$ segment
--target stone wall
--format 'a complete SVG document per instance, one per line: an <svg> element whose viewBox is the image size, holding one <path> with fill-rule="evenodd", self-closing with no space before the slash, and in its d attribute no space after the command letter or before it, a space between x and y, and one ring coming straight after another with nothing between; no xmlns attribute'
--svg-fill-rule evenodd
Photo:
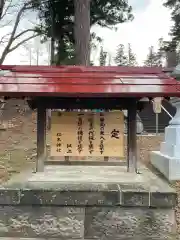
<svg viewBox="0 0 180 240"><path fill-rule="evenodd" d="M154 180L154 185L148 186L142 183L130 184L110 184L100 183L78 184L74 183L61 185L60 189L56 188L47 190L36 187L36 189L23 189L19 190L10 188L0 189L0 238L4 239L9 237L24 238L30 238L46 240L59 239L70 240L74 239L81 240L151 240L174 240L176 235L176 225L174 208L176 201L176 195L172 189L166 184L159 180Z"/></svg>
<svg viewBox="0 0 180 240"><path fill-rule="evenodd" d="M174 211L168 209L158 209L132 208L128 207L124 208L116 207L90 207L86 208L82 207L34 207L30 206L12 207L7 206L0 209L0 236L13 237L43 238L46 239L50 238L65 239L87 239L128 240L162 240L166 239L173 240L175 236L173 236L174 229Z"/></svg>

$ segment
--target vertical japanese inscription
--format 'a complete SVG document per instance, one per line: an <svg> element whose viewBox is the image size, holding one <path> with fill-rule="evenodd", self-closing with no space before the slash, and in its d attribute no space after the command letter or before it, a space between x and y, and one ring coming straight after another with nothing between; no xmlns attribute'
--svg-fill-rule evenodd
<svg viewBox="0 0 180 240"><path fill-rule="evenodd" d="M72 153L72 144L67 144L67 154Z"/></svg>
<svg viewBox="0 0 180 240"><path fill-rule="evenodd" d="M104 114L102 113L100 113L100 139L99 150L101 154L101 156L104 152L104 144L105 138L104 134L105 130L105 123Z"/></svg>
<svg viewBox="0 0 180 240"><path fill-rule="evenodd" d="M93 114L89 114L91 115L88 117L89 128L88 135L89 141L88 150L91 155L94 151L94 146L93 142L95 139L94 123L94 121Z"/></svg>
<svg viewBox="0 0 180 240"><path fill-rule="evenodd" d="M78 115L78 124L77 133L77 137L78 143L77 150L79 153L80 155L83 150L83 143L82 145L83 139L83 122L82 118L84 114L80 113Z"/></svg>
<svg viewBox="0 0 180 240"><path fill-rule="evenodd" d="M124 156L123 143L123 120L122 113L111 113L103 112L99 113L85 112L79 112L71 113L69 112L63 113L61 117L61 121L58 120L59 114L52 113L52 143L51 152L52 156L119 156Z"/></svg>
<svg viewBox="0 0 180 240"><path fill-rule="evenodd" d="M59 152L60 154L62 145L61 139L62 135L61 133L57 133L56 136L57 137L56 140L57 140L56 143L56 152Z"/></svg>

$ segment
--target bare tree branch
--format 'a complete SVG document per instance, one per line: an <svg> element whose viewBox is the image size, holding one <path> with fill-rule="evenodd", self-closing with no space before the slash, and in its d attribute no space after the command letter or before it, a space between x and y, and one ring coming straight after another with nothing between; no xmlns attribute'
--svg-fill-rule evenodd
<svg viewBox="0 0 180 240"><path fill-rule="evenodd" d="M12 52L13 51L18 48L18 47L22 45L26 42L40 35L41 34L36 33L38 34L36 34L25 39L20 42L10 49L9 49L8 53Z"/></svg>
<svg viewBox="0 0 180 240"><path fill-rule="evenodd" d="M0 24L0 28L3 28L9 26L12 22L12 20L9 20L9 21L1 25Z"/></svg>
<svg viewBox="0 0 180 240"><path fill-rule="evenodd" d="M9 40L5 40L5 38L6 38L12 34L10 33L7 34L1 37L0 41L0 45L8 41Z"/></svg>
<svg viewBox="0 0 180 240"><path fill-rule="evenodd" d="M12 0L9 0L9 2L6 7L5 9L5 2L6 4L7 0L6 1L4 0L0 0L0 2L3 1L4 1L4 5L2 11L1 15L0 16L0 20L1 20L5 17L8 12L8 11L12 6Z"/></svg>
<svg viewBox="0 0 180 240"><path fill-rule="evenodd" d="M0 0L0 20L2 17L3 12L5 1L6 0Z"/></svg>
<svg viewBox="0 0 180 240"><path fill-rule="evenodd" d="M36 37L41 34L35 29L28 29L21 32L17 34L16 33L20 23L22 17L25 11L26 11L32 8L31 4L32 2L32 0L26 1L19 10L15 19L15 20L11 34L8 35L10 35L6 45L0 57L0 63L1 65L4 61L6 57L9 53L13 51L26 42ZM16 40L24 35L30 32L34 32L35 34L25 38L25 39L22 40L14 46L12 48L12 45ZM4 41L4 38L8 36L7 35L0 40L3 41ZM9 0L11 1L13 0Z"/></svg>
<svg viewBox="0 0 180 240"><path fill-rule="evenodd" d="M26 30L25 30L16 35L13 39L13 41L25 34L29 32L35 32L35 29L28 29Z"/></svg>
<svg viewBox="0 0 180 240"><path fill-rule="evenodd" d="M18 13L15 21L14 27L12 31L11 36L9 40L8 44L6 48L8 48L9 50L11 43L12 45L13 40L19 24L20 20L21 17L26 8L26 4L25 3Z"/></svg>

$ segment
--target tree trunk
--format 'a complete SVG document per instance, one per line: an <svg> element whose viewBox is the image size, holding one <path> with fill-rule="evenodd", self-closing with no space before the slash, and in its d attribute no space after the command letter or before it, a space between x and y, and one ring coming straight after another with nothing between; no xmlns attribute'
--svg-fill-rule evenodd
<svg viewBox="0 0 180 240"><path fill-rule="evenodd" d="M50 65L54 65L55 63L55 40L54 35L55 19L55 11L54 6L53 2L54 4L53 0L51 0L50 3L50 7L51 23L51 52L50 61Z"/></svg>
<svg viewBox="0 0 180 240"><path fill-rule="evenodd" d="M74 0L75 16L74 28L75 46L76 61L76 65L82 65L86 66L90 65L90 0Z"/></svg>
<svg viewBox="0 0 180 240"><path fill-rule="evenodd" d="M2 16L2 15L5 2L5 0L0 0L0 20Z"/></svg>
<svg viewBox="0 0 180 240"><path fill-rule="evenodd" d="M74 6L75 12L74 17L75 15L74 24L74 28L75 48L75 54L76 60L75 58L76 65L80 65L89 66L90 64L90 0L74 0ZM85 158L80 157L77 157L76 160L82 160Z"/></svg>
<svg viewBox="0 0 180 240"><path fill-rule="evenodd" d="M54 65L55 59L55 41L53 37L51 37L51 45L50 52L51 50L50 57L50 65Z"/></svg>

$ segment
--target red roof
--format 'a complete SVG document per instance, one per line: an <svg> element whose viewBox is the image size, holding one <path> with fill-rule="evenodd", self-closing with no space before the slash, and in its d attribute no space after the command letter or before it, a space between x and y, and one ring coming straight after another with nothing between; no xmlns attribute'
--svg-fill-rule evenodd
<svg viewBox="0 0 180 240"><path fill-rule="evenodd" d="M88 97L99 96L136 97L155 96L180 96L180 83L174 79L166 75L161 68L137 67L117 67L113 66L105 67L94 67L72 66L62 66L58 67L52 66L12 66L0 65L0 95L17 96L77 96L75 97L84 96L90 96Z"/></svg>

